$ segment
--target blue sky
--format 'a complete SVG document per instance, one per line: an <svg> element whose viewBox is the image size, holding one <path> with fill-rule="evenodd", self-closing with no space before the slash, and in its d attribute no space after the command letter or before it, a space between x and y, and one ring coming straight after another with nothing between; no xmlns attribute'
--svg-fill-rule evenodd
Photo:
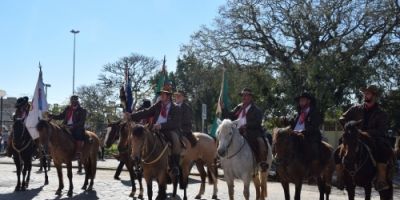
<svg viewBox="0 0 400 200"><path fill-rule="evenodd" d="M224 0L119 0L115 1L93 0L80 1L76 0L66 1L37 0L27 1L4 0L0 2L0 20L1 24L0 41L0 89L5 90L8 96L17 97L25 95L32 97L38 74L38 62L42 64L44 82L52 85L48 92L48 103L65 103L72 93L72 63L73 35L69 30L76 29L82 31L77 35L76 58L76 87L96 83L102 66L134 52L161 60L163 56L167 55L167 67L169 71L175 70L176 60L179 55L179 50L181 45L188 42L192 33L200 28L200 26L212 24L220 6L224 4Z"/></svg>

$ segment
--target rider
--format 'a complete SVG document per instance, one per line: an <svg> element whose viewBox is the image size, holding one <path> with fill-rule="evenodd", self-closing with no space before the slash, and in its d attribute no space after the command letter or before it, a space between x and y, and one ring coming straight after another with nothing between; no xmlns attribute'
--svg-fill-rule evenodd
<svg viewBox="0 0 400 200"><path fill-rule="evenodd" d="M254 96L251 89L245 87L239 94L242 98L242 103L238 104L231 112L224 110L223 113L223 117L228 118L232 120L239 120L239 124L238 126L240 132L248 142L250 146L254 153L256 160L263 172L268 169L267 158L267 142L263 136L262 122L263 116L262 112L256 105L253 100Z"/></svg>
<svg viewBox="0 0 400 200"><path fill-rule="evenodd" d="M172 147L171 163L170 167L173 175L178 176L179 174L179 163L181 148L178 131L179 131L181 113L180 115L180 108L175 105L172 101L172 90L169 88L163 88L159 93L159 101L155 104L149 108L141 111L136 112L132 114L128 113L125 113L125 117L128 119L130 118L134 121L138 121L142 119L146 119L150 117L153 117L155 123L152 127L157 131L159 131L164 134L171 143Z"/></svg>
<svg viewBox="0 0 400 200"><path fill-rule="evenodd" d="M30 108L29 99L26 95L25 97L22 97L18 98L16 103L15 106L16 109L15 114L13 117L13 120L24 120L28 115ZM11 130L11 133L8 139L7 143L8 143L6 151L6 156L11 157L12 153L11 148L12 132Z"/></svg>
<svg viewBox="0 0 400 200"><path fill-rule="evenodd" d="M311 161L311 166L316 166L319 162L319 156L320 146L322 138L320 130L320 126L322 122L322 118L319 112L316 107L316 101L313 95L307 92L303 92L303 93L295 98L295 100L297 103L297 114L294 119L291 123L291 129L296 133L304 136L304 142L306 151L308 156L308 160Z"/></svg>
<svg viewBox="0 0 400 200"><path fill-rule="evenodd" d="M387 168L387 164L390 158L391 153L391 149L384 136L388 129L388 114L381 109L378 103L378 99L380 95L379 90L375 85L371 85L365 88L361 88L361 92L363 93L364 103L359 105L355 105L340 116L339 122L343 125L350 121L355 121L362 120L360 130L370 137L375 144L370 146L373 156L377 163L376 167L377 169L377 179L375 185L376 190L379 191L390 188L386 180ZM335 152L335 162L336 166L338 187L343 190L343 179L342 175L344 170L341 162L338 148Z"/></svg>
<svg viewBox="0 0 400 200"><path fill-rule="evenodd" d="M65 108L63 112L57 115L49 114L49 117L52 119L59 120L63 120L63 123L68 129L72 134L72 135L75 140L75 158L77 159L80 157L82 150L85 138L85 127L84 129L87 112L84 108L81 107L79 101L79 97L76 95L74 95L70 97L70 105Z"/></svg>
<svg viewBox="0 0 400 200"><path fill-rule="evenodd" d="M182 90L178 90L174 93L175 99L175 103L181 110L181 120L180 131L183 135L187 137L193 147L196 145L197 141L192 132L192 109L187 100L186 99L186 93Z"/></svg>

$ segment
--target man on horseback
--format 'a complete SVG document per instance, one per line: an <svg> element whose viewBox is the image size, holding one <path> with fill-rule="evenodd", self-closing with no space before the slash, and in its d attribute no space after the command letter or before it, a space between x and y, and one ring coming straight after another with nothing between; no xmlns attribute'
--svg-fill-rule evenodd
<svg viewBox="0 0 400 200"><path fill-rule="evenodd" d="M63 120L63 124L68 128L72 135L75 140L75 158L77 159L80 157L85 138L85 123L87 111L83 108L81 107L79 101L79 97L76 95L74 95L70 97L70 105L65 108L63 112L57 115L52 114L48 114L51 119L59 120Z"/></svg>
<svg viewBox="0 0 400 200"><path fill-rule="evenodd" d="M192 109L188 103L186 99L186 95L184 91L182 90L178 90L178 91L174 93L175 97L175 102L178 107L180 107L181 111L181 116L180 133L182 133L190 142L193 148L196 145L197 141L192 132Z"/></svg>
<svg viewBox="0 0 400 200"><path fill-rule="evenodd" d="M159 131L165 135L170 142L172 146L171 165L170 167L173 175L178 176L179 174L179 163L181 148L178 132L179 130L181 113L180 115L180 108L172 102L172 92L170 88L164 88L158 93L160 94L158 102L149 108L141 111L136 112L132 114L128 113L125 113L126 118L135 121L137 121L151 117L153 117L155 123L153 126L154 130Z"/></svg>
<svg viewBox="0 0 400 200"><path fill-rule="evenodd" d="M25 96L26 97L21 97L17 99L17 101L15 105L16 110L14 115L13 118L14 121L19 120L24 120L28 115L30 109L29 98ZM8 143L6 151L6 156L10 157L12 156L11 147L12 131L11 134L7 141L4 141Z"/></svg>
<svg viewBox="0 0 400 200"><path fill-rule="evenodd" d="M231 111L223 111L224 118L228 118L232 120L239 120L239 124L238 126L240 132L248 142L255 156L256 160L263 172L268 169L267 158L267 142L263 136L262 121L263 116L262 112L255 104L253 100L254 95L251 89L245 87L239 94L242 98L242 102L238 105Z"/></svg>
<svg viewBox="0 0 400 200"><path fill-rule="evenodd" d="M344 113L342 115L339 120L343 127L348 122L362 120L360 130L370 137L370 138L374 144L370 147L374 158L377 163L376 165L377 171L377 177L375 187L378 192L389 188L386 175L387 173L387 166L392 151L390 146L385 139L385 135L388 129L388 114L381 109L378 103L379 94L379 90L375 85L371 85L361 89L362 94L363 92L364 104L356 105L352 107ZM343 188L342 175L344 170L341 161L338 148L335 152L335 160L338 186L341 190ZM368 139L361 137L362 141ZM369 144L368 140L363 142Z"/></svg>
<svg viewBox="0 0 400 200"><path fill-rule="evenodd" d="M305 160L311 161L311 166L317 166L320 160L319 156L320 146L322 138L320 130L320 126L322 122L322 119L321 115L316 108L316 101L313 95L304 91L302 94L295 98L297 105L297 114L290 124L292 130L296 133L304 136L305 149L307 153L308 159Z"/></svg>

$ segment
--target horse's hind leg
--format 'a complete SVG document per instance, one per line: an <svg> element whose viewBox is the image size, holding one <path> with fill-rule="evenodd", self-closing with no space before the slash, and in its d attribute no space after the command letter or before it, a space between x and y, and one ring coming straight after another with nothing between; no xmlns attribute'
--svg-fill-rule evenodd
<svg viewBox="0 0 400 200"><path fill-rule="evenodd" d="M260 189L261 187L261 183L259 177L259 175L257 174L253 176L253 180L256 192L256 200L262 199L261 198L261 193L260 195L261 191Z"/></svg>
<svg viewBox="0 0 400 200"><path fill-rule="evenodd" d="M207 175L205 170L204 169L204 165L200 164L197 160L197 162L195 162L197 168L199 172L201 179L201 183L200 188L198 193L195 197L195 199L201 199L201 196L204 194L205 190L205 185L206 177Z"/></svg>
<svg viewBox="0 0 400 200"><path fill-rule="evenodd" d="M300 179L295 185L295 195L294 199L296 200L300 200L301 198L302 183L302 179Z"/></svg>
<svg viewBox="0 0 400 200"><path fill-rule="evenodd" d="M368 185L370 186L366 186L364 187L365 195L365 200L370 200L371 198L371 191L372 185Z"/></svg>
<svg viewBox="0 0 400 200"><path fill-rule="evenodd" d="M48 180L48 175L47 173L50 169L50 160L47 160L47 158L48 154L47 156L43 150L42 154L41 163L43 163L45 175L45 183L43 184L48 185L49 181ZM47 168L46 166L48 165L49 167ZM42 164L41 165L42 167Z"/></svg>
<svg viewBox="0 0 400 200"><path fill-rule="evenodd" d="M138 197L138 199L143 199L143 193L144 191L142 181L143 183L143 171L140 169L138 169L135 173L137 177L139 184L140 189L139 189L140 191Z"/></svg>
<svg viewBox="0 0 400 200"><path fill-rule="evenodd" d="M147 189L148 199L151 200L152 200L153 191L152 186L152 181L150 180L146 180L147 185Z"/></svg>
<svg viewBox="0 0 400 200"><path fill-rule="evenodd" d="M27 162L26 168L27 170L27 176L25 182L25 188L28 188L29 187L30 177L32 165L31 159L29 157L29 160L27 160L31 162Z"/></svg>
<svg viewBox="0 0 400 200"><path fill-rule="evenodd" d="M346 188L348 195L349 200L354 200L355 194L355 186L353 185L346 185Z"/></svg>
<svg viewBox="0 0 400 200"><path fill-rule="evenodd" d="M284 181L281 181L281 184L283 188L285 197L285 200L290 200L290 194L289 187L289 183Z"/></svg>
<svg viewBox="0 0 400 200"><path fill-rule="evenodd" d="M67 174L69 181L69 189L67 195L67 196L71 197L73 193L73 188L72 173L72 163L71 161L67 163Z"/></svg>
<svg viewBox="0 0 400 200"><path fill-rule="evenodd" d="M95 153L93 158L93 156L89 158L88 164L89 162L90 164L89 168L90 170L90 175L89 177L91 178L90 183L88 189L90 192L93 189L94 181L96 175L97 165L97 158Z"/></svg>
<svg viewBox="0 0 400 200"><path fill-rule="evenodd" d="M131 182L132 186L131 188L131 192L129 196L130 197L134 197L134 196L136 192L135 177L135 173L133 167L133 166L128 164L129 162L129 160L127 164L126 162L126 166L129 172Z"/></svg>
<svg viewBox="0 0 400 200"><path fill-rule="evenodd" d="M55 163L55 166L56 168L59 181L59 186L55 194L57 195L61 195L62 190L64 187L63 181L62 168L61 163Z"/></svg>

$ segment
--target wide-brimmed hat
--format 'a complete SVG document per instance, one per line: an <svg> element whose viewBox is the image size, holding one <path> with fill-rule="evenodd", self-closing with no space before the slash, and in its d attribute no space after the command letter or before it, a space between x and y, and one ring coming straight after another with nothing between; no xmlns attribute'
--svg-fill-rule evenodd
<svg viewBox="0 0 400 200"><path fill-rule="evenodd" d="M70 97L70 101L78 101L79 100L79 96L75 95L73 95Z"/></svg>
<svg viewBox="0 0 400 200"><path fill-rule="evenodd" d="M181 95L185 97L186 97L186 92L184 90L180 89L179 89L175 92L173 93L176 95Z"/></svg>
<svg viewBox="0 0 400 200"><path fill-rule="evenodd" d="M28 104L29 98L26 96L18 98L16 103L15 106L17 108L25 105Z"/></svg>
<svg viewBox="0 0 400 200"><path fill-rule="evenodd" d="M247 88L246 88L242 89L242 90L239 94L239 96L247 95L254 96L254 94L251 89Z"/></svg>
<svg viewBox="0 0 400 200"><path fill-rule="evenodd" d="M172 89L173 88L169 85L164 85L164 86L161 90L157 92L157 94L166 93L167 94L171 94L169 95L173 94Z"/></svg>
<svg viewBox="0 0 400 200"><path fill-rule="evenodd" d="M368 85L370 86L360 88L360 91L363 93L368 92L366 91L370 92L376 96L380 96L380 91L378 87L374 85Z"/></svg>
<svg viewBox="0 0 400 200"><path fill-rule="evenodd" d="M298 102L300 98L306 98L310 100L311 102L311 104L315 104L316 103L316 99L315 98L311 93L307 92L302 92L301 94L296 97L295 96L295 101Z"/></svg>

